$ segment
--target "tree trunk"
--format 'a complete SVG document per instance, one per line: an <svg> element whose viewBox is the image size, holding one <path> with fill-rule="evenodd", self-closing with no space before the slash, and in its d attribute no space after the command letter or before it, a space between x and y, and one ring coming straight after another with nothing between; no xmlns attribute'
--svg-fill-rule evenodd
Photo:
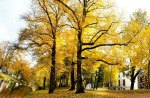
<svg viewBox="0 0 150 98"><path fill-rule="evenodd" d="M95 87L97 90L98 86L98 72L96 71L95 83Z"/></svg>
<svg viewBox="0 0 150 98"><path fill-rule="evenodd" d="M81 36L81 32L78 32L78 39L77 52L77 86L76 93L84 93L84 88L82 82L81 68L81 66L82 60L81 62L82 58L81 59L82 47Z"/></svg>
<svg viewBox="0 0 150 98"><path fill-rule="evenodd" d="M135 67L132 67L131 70L132 71L131 76L131 83L130 90L133 90L134 88L134 84L135 80L134 75L135 71Z"/></svg>
<svg viewBox="0 0 150 98"><path fill-rule="evenodd" d="M130 70L132 70L131 79L131 83L130 90L134 90L134 85L136 77L138 76L141 70L140 68L136 73L135 75L135 67L131 67L133 68Z"/></svg>
<svg viewBox="0 0 150 98"><path fill-rule="evenodd" d="M44 77L43 80L43 88L45 91L46 87L46 77Z"/></svg>
<svg viewBox="0 0 150 98"><path fill-rule="evenodd" d="M71 86L70 90L74 90L75 89L75 85L74 74L74 65L72 63L71 75Z"/></svg>
<svg viewBox="0 0 150 98"><path fill-rule="evenodd" d="M61 77L60 75L59 82L59 87L62 87L62 82Z"/></svg>
<svg viewBox="0 0 150 98"><path fill-rule="evenodd" d="M96 87L97 79L97 71L95 71L95 76L93 89L97 88Z"/></svg>
<svg viewBox="0 0 150 98"><path fill-rule="evenodd" d="M95 89L94 88L93 81L93 75L91 75L91 79L90 80L91 84L91 88Z"/></svg>
<svg viewBox="0 0 150 98"><path fill-rule="evenodd" d="M96 86L96 90L99 86L100 78L100 72L98 72L98 76L96 77L98 77Z"/></svg>
<svg viewBox="0 0 150 98"><path fill-rule="evenodd" d="M149 59L148 68L148 88L150 88L150 61Z"/></svg>
<svg viewBox="0 0 150 98"><path fill-rule="evenodd" d="M51 68L50 79L49 92L50 93L51 93L55 90L56 86L55 73L55 62L56 48L56 37L54 33L53 37L53 41L52 54L52 63Z"/></svg>
<svg viewBox="0 0 150 98"><path fill-rule="evenodd" d="M135 78L133 77L131 77L131 85L130 90L134 90L134 88Z"/></svg>

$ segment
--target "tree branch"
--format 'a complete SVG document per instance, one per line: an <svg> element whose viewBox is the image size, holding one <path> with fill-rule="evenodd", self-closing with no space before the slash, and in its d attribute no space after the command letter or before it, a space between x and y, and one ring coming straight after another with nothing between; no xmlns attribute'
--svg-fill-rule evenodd
<svg viewBox="0 0 150 98"><path fill-rule="evenodd" d="M70 7L60 0L55 0L57 1L67 8L70 12L71 11L76 19L77 21L78 19L78 18L75 12L76 11L73 11Z"/></svg>
<svg viewBox="0 0 150 98"><path fill-rule="evenodd" d="M43 6L39 0L38 1L39 5L45 12L48 18L49 22L51 28L53 28L53 26L52 21L50 17L46 6L45 7L45 3L44 0L43 1Z"/></svg>
<svg viewBox="0 0 150 98"><path fill-rule="evenodd" d="M129 44L129 42L130 44L132 40L139 34L142 29L142 26L139 31L127 42L125 43L120 43L106 44L101 44L90 47L89 47L82 49L82 51L94 49L101 46L128 46Z"/></svg>
<svg viewBox="0 0 150 98"><path fill-rule="evenodd" d="M101 59L99 59L95 61L99 61L109 65L118 65L120 63L116 62L118 63L111 63ZM82 59L86 60L87 59L89 58L87 57L82 57Z"/></svg>
<svg viewBox="0 0 150 98"><path fill-rule="evenodd" d="M109 29L103 30L101 30L97 31L90 41L89 43L83 43L83 45L94 45L97 41L99 39L105 34L108 34L108 32L114 23L118 23L116 22L112 22L108 28ZM92 42L92 41L100 32L104 32L102 33Z"/></svg>
<svg viewBox="0 0 150 98"><path fill-rule="evenodd" d="M142 69L139 69L137 73L136 71L136 74L134 76L135 79L139 74L141 70L142 72Z"/></svg>
<svg viewBox="0 0 150 98"><path fill-rule="evenodd" d="M82 49L82 51L94 49L101 46L127 46L128 44L129 43L125 43L121 44L119 43L116 43L112 44L100 44L95 46L89 47Z"/></svg>
<svg viewBox="0 0 150 98"><path fill-rule="evenodd" d="M95 61L99 61L105 63L109 65L118 65L120 63L111 63L101 59Z"/></svg>
<svg viewBox="0 0 150 98"><path fill-rule="evenodd" d="M92 38L90 42L96 37L96 35L100 33L100 32L104 32L106 33L102 33L94 42L94 43L104 34L108 33L108 32L114 23L118 23L117 22L113 22L109 25L108 29L104 30L99 30Z"/></svg>
<svg viewBox="0 0 150 98"><path fill-rule="evenodd" d="M96 21L95 23L87 24L87 25L83 27L83 29L87 28L93 25L96 25L97 23Z"/></svg>
<svg viewBox="0 0 150 98"><path fill-rule="evenodd" d="M39 35L43 35L48 36L53 39L53 38L50 34L46 33L38 33Z"/></svg>
<svg viewBox="0 0 150 98"><path fill-rule="evenodd" d="M26 47L22 49L26 50L32 46L36 45L36 46L40 47L44 45L47 45L51 47L51 45L50 44L45 42L41 43L39 43L35 41L34 42L29 44L27 47Z"/></svg>

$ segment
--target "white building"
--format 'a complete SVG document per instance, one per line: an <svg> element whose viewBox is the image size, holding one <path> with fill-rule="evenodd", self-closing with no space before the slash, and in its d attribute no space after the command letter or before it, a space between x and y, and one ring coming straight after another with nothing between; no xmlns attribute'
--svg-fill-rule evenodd
<svg viewBox="0 0 150 98"><path fill-rule="evenodd" d="M127 77L125 73L127 72L125 71L126 72L121 72L118 79L119 83L120 89L125 90L130 90L131 82L130 77ZM135 81L134 85L134 89L138 89L138 78L136 78Z"/></svg>

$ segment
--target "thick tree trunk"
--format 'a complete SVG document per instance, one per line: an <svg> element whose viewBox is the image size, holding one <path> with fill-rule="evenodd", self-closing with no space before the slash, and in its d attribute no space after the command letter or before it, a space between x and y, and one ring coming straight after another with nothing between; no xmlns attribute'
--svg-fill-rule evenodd
<svg viewBox="0 0 150 98"><path fill-rule="evenodd" d="M78 32L78 39L77 52L77 86L76 93L84 93L84 88L82 82L81 68L81 66L82 60L81 62L82 58L81 59L82 47L81 36L81 32Z"/></svg>
<svg viewBox="0 0 150 98"><path fill-rule="evenodd" d="M72 63L71 75L71 86L70 90L74 90L75 89L75 85L74 74L74 65Z"/></svg>
<svg viewBox="0 0 150 98"><path fill-rule="evenodd" d="M134 87L135 79L134 76L131 80L131 83L130 90L134 90Z"/></svg>
<svg viewBox="0 0 150 98"><path fill-rule="evenodd" d="M134 88L134 84L135 80L134 75L135 71L135 67L132 67L131 70L132 71L131 76L131 83L130 90L133 90Z"/></svg>
<svg viewBox="0 0 150 98"><path fill-rule="evenodd" d="M136 73L135 75L135 67L131 67L133 68L130 70L132 70L131 79L131 83L130 90L134 90L134 86L136 77L138 76L141 70L140 68Z"/></svg>
<svg viewBox="0 0 150 98"><path fill-rule="evenodd" d="M55 62L56 48L56 38L55 33L53 37L53 41L52 54L52 63L51 68L50 79L49 92L50 93L51 93L55 90L56 86L55 73Z"/></svg>
<svg viewBox="0 0 150 98"><path fill-rule="evenodd" d="M44 77L43 80L43 88L45 91L46 87L46 77Z"/></svg>

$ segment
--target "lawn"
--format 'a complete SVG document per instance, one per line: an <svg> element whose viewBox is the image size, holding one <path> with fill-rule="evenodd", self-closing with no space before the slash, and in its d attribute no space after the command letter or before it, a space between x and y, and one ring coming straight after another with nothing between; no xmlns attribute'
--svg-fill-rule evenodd
<svg viewBox="0 0 150 98"><path fill-rule="evenodd" d="M57 89L54 93L50 94L48 94L48 90L40 90L33 92L30 93L23 97L26 98L150 98L150 90L141 90L125 91L116 91L104 89L92 90L85 91L85 93L77 94L75 94L75 91L69 91L66 89Z"/></svg>

